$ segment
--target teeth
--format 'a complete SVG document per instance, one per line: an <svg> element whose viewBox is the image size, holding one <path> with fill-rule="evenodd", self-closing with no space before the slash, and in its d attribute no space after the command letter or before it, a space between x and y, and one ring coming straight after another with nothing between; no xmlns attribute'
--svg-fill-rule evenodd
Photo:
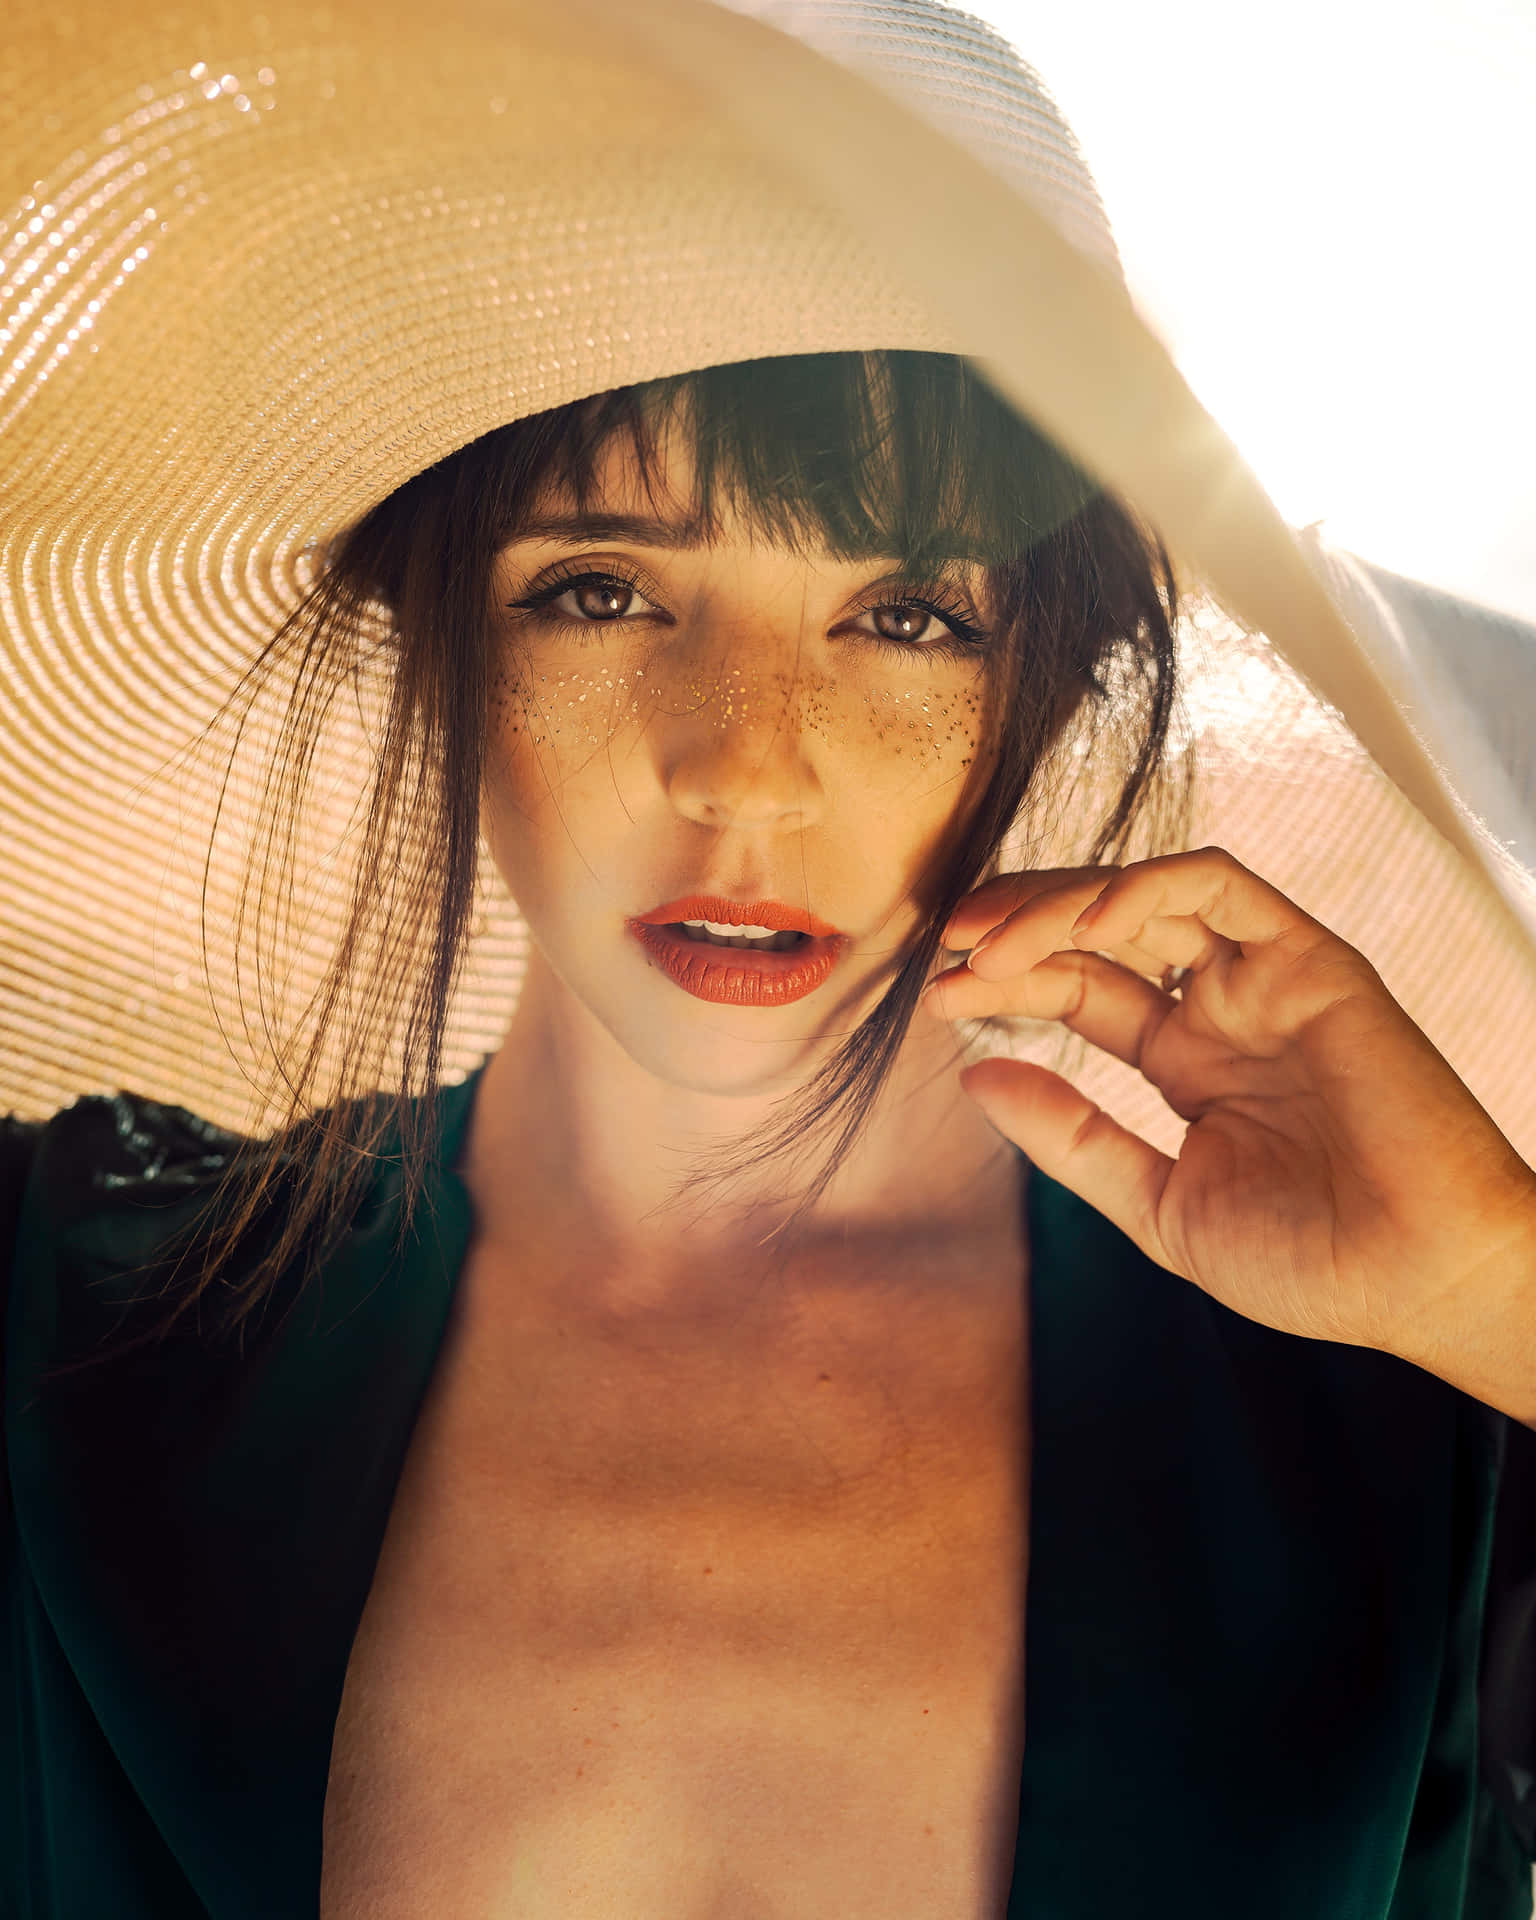
<svg viewBox="0 0 1536 1920"><path fill-rule="evenodd" d="M770 929L740 928L702 921L685 921L680 924L687 937L701 943L766 951L782 951L799 944L804 936L792 930L778 931Z"/></svg>

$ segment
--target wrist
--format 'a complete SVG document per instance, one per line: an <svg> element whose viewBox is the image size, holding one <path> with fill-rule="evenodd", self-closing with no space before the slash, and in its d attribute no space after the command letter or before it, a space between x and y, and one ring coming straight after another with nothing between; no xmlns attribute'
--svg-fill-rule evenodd
<svg viewBox="0 0 1536 1920"><path fill-rule="evenodd" d="M1475 1398L1536 1430L1536 1179L1536 1174L1496 1226L1487 1210L1480 1216L1489 1229L1475 1258L1419 1310L1399 1315L1369 1343L1419 1366Z"/></svg>

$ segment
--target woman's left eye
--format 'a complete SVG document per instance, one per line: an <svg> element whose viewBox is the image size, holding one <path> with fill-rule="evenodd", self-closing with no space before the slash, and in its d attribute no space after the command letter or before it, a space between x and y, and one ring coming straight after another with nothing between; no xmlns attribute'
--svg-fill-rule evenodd
<svg viewBox="0 0 1536 1920"><path fill-rule="evenodd" d="M873 620L875 636L890 642L921 646L942 637L956 637L954 626L930 608L914 601L881 605L865 609L859 618Z"/></svg>
<svg viewBox="0 0 1536 1920"><path fill-rule="evenodd" d="M870 634L881 644L915 653L975 654L985 650L986 630L959 609L916 599L882 603L864 609L858 619L872 621L874 626L859 629Z"/></svg>

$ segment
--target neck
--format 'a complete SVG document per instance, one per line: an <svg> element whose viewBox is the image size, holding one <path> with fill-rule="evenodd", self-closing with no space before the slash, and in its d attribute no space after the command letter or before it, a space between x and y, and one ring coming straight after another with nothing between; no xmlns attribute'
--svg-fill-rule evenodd
<svg viewBox="0 0 1536 1920"><path fill-rule="evenodd" d="M730 1261L732 1271L763 1265L767 1246L809 1248L963 1234L1017 1204L1017 1158L956 1084L957 1045L948 1027L921 1013L904 1041L891 1075L828 1189L782 1241L776 1237L820 1161L767 1162L756 1156L726 1182L690 1197L679 1195L685 1178L706 1157L783 1114L794 1084L738 1098L671 1085L638 1064L535 957L507 1035L483 1073L461 1163L482 1234L512 1238L534 1216L564 1244L596 1247L628 1273L653 1277Z"/></svg>

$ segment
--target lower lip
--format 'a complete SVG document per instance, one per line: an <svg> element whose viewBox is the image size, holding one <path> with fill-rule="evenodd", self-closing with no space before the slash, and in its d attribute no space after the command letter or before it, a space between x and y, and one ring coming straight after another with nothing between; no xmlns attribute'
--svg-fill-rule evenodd
<svg viewBox="0 0 1536 1920"><path fill-rule="evenodd" d="M706 1002L750 1006L781 1006L800 1000L824 984L848 942L846 936L807 937L799 946L785 950L730 948L693 940L669 926L630 920L628 928L657 965L679 988Z"/></svg>

